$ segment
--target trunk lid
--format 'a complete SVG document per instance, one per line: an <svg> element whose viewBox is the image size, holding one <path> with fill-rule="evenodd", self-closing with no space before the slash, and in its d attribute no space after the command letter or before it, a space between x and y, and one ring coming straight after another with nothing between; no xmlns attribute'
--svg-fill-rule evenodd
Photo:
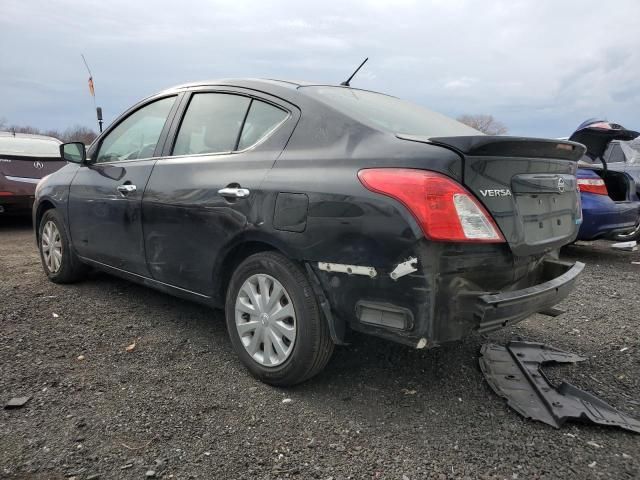
<svg viewBox="0 0 640 480"><path fill-rule="evenodd" d="M566 141L485 135L429 138L398 135L399 138L438 145L455 151L463 158L462 182L478 199L492 215L514 254L520 256L539 254L566 244L575 239L581 222L580 204L575 175L578 161L586 151L582 145Z"/></svg>
<svg viewBox="0 0 640 480"><path fill-rule="evenodd" d="M637 138L640 134L639 132L628 130L616 124L611 124L607 122L601 122L594 125L601 125L600 127L588 125L575 131L569 138L569 140L583 144L587 148L586 153L593 159L602 158L610 142L614 140L629 141Z"/></svg>

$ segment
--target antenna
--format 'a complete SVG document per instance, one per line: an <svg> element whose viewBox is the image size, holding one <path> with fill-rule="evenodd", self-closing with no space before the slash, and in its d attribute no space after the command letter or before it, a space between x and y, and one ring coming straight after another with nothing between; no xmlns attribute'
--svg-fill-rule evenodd
<svg viewBox="0 0 640 480"><path fill-rule="evenodd" d="M368 57L364 59L364 60L352 74L348 79L340 84L341 86L345 86L350 87L350 82L357 73L368 60Z"/></svg>

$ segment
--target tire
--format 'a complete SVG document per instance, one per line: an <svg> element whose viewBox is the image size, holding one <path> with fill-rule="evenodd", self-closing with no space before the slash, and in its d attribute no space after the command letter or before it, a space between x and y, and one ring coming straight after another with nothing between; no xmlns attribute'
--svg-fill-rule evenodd
<svg viewBox="0 0 640 480"><path fill-rule="evenodd" d="M70 245L69 236L67 232L65 224L59 212L55 209L50 209L45 212L38 226L38 246L43 267L45 273L52 282L61 284L77 282L83 278L88 270L87 266L80 262ZM47 246L51 242L60 249L59 256L52 252ZM57 257L57 261L53 257Z"/></svg>
<svg viewBox="0 0 640 480"><path fill-rule="evenodd" d="M277 386L292 386L309 379L320 372L327 364L333 352L334 345L330 337L328 325L319 308L312 286L301 268L281 254L273 252L263 252L248 257L234 271L226 294L226 321L231 342L240 359L254 377L266 383ZM263 290L268 292L269 302L275 302L271 308L260 303L261 299L268 301L262 296ZM260 298L250 297L251 288ZM296 315L287 317L287 312ZM264 306L256 309L255 304ZM239 328L243 328L242 337ZM283 293L278 293L282 287Z"/></svg>

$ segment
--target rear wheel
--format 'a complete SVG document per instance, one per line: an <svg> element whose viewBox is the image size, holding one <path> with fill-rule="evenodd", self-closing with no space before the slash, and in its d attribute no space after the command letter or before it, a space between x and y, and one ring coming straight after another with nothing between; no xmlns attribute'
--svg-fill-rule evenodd
<svg viewBox="0 0 640 480"><path fill-rule="evenodd" d="M57 210L52 209L45 212L40 222L39 227L38 244L43 268L49 279L56 283L71 283L80 280L86 273L88 267L80 262L70 246L69 238L67 234L63 220Z"/></svg>
<svg viewBox="0 0 640 480"><path fill-rule="evenodd" d="M233 274L227 293L226 304L226 320L231 341L242 362L255 377L267 383L280 386L291 386L311 378L323 369L331 356L334 346L331 340L327 324L320 312L313 290L306 276L300 267L278 253L265 252L252 255L240 264Z"/></svg>

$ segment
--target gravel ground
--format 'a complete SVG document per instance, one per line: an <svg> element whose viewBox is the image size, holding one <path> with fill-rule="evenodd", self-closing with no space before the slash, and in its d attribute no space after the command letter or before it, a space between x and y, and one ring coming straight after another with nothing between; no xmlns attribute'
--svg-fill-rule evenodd
<svg viewBox="0 0 640 480"><path fill-rule="evenodd" d="M231 349L221 313L98 273L78 285L60 286L49 282L42 273L29 223L0 219L0 403L21 395L33 397L23 409L0 410L0 478L61 479L163 478L263 478L375 479L456 478L640 478L640 435L591 425L567 424L560 430L522 419L488 388L477 366L480 336L429 351L419 351L361 335L349 347L339 348L323 374L295 389L277 389L254 381L242 368ZM611 252L603 241L566 249L565 256L589 264L576 292L562 305L568 312L556 319L536 315L517 326L489 336L491 342L505 342L514 337L543 342L589 357L579 365L555 367L549 374L594 393L629 414L640 417L640 264L640 253Z"/></svg>

